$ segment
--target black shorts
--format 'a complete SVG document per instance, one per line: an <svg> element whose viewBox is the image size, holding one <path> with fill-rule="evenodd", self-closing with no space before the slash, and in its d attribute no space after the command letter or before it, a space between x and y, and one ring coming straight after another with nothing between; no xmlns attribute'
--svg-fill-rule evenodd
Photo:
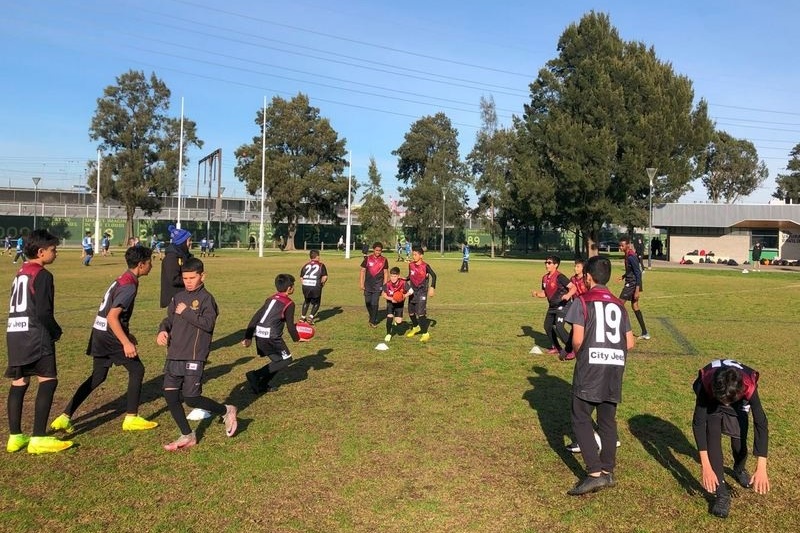
<svg viewBox="0 0 800 533"><path fill-rule="evenodd" d="M619 296L619 299L625 301L629 301L633 302L639 299L634 300L636 286L635 282L627 282L624 286Z"/></svg>
<svg viewBox="0 0 800 533"><path fill-rule="evenodd" d="M409 298L409 315L413 315L422 316L426 315L427 309L427 290L423 293L419 293L415 291Z"/></svg>
<svg viewBox="0 0 800 533"><path fill-rule="evenodd" d="M109 368L114 365L121 366L125 366L135 361L140 361L139 357L131 358L125 357L124 353L117 353L107 356L96 356L92 355L95 365Z"/></svg>
<svg viewBox="0 0 800 533"><path fill-rule="evenodd" d="M173 389L180 390L185 398L198 397L202 395L202 382L205 362L201 361L172 360L168 359L165 364L164 369L164 374L163 389Z"/></svg>
<svg viewBox="0 0 800 533"><path fill-rule="evenodd" d="M94 253L93 249L84 249L84 251L85 255L92 256L94 255Z"/></svg>
<svg viewBox="0 0 800 533"><path fill-rule="evenodd" d="M320 300L321 298L322 289L319 287L313 286L315 287L309 287L303 286L302 290L305 300Z"/></svg>
<svg viewBox="0 0 800 533"><path fill-rule="evenodd" d="M19 366L8 366L5 373L5 377L15 380L25 377L35 376L51 378L57 378L57 372L55 355L41 356L38 360L28 364Z"/></svg>
<svg viewBox="0 0 800 533"><path fill-rule="evenodd" d="M257 341L258 353L260 357L269 357L271 361L278 362L290 360L292 356L283 338L275 338L273 339L260 339Z"/></svg>
<svg viewBox="0 0 800 533"><path fill-rule="evenodd" d="M387 305L386 309L387 311L387 316L392 316L396 318L403 317L405 301L398 303L391 301L387 301Z"/></svg>

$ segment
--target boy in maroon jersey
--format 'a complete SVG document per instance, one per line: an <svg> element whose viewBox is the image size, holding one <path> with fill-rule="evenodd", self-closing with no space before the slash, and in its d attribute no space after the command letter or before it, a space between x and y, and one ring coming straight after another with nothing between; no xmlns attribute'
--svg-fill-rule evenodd
<svg viewBox="0 0 800 533"><path fill-rule="evenodd" d="M112 283L106 292L97 312L91 332L86 354L92 357L92 373L78 388L60 416L51 423L51 428L69 433L74 431L71 419L77 409L107 378L109 370L112 366L122 366L128 371L128 379L126 413L122 426L123 431L149 430L157 427L158 423L146 419L138 415L142 384L145 369L138 352L138 342L134 335L130 333L129 324L133 313L140 277L148 275L152 267L152 249L140 246L133 246L126 251L125 256L128 269Z"/></svg>
<svg viewBox="0 0 800 533"><path fill-rule="evenodd" d="M382 288L388 280L389 263L387 259L382 256L382 243L376 241L373 245L373 254L365 256L361 264L360 279L360 288L363 292L366 306L369 316L369 326L373 328L377 328L378 318L379 304L382 292Z"/></svg>
<svg viewBox="0 0 800 533"><path fill-rule="evenodd" d="M433 270L423 259L425 250L420 246L413 246L412 251L412 260L409 264L409 273L408 280L413 291L409 300L409 317L413 326L404 336L411 337L421 332L420 342L428 342L430 338L429 327L430 321L427 317L427 299L434 296L437 277Z"/></svg>
<svg viewBox="0 0 800 533"><path fill-rule="evenodd" d="M587 476L568 491L568 495L580 495L597 491L615 484L613 473L616 463L617 424L616 419L617 404L621 401L622 381L628 350L634 347L634 339L623 302L612 295L606 286L611 276L611 264L608 258L594 255L586 263L586 279L590 290L577 298L567 313L566 321L572 324L573 347L576 353L576 363L573 376L571 420L572 428L586 465ZM599 450L595 440L592 415L593 410L597 412L597 425L602 445Z"/></svg>
<svg viewBox="0 0 800 533"><path fill-rule="evenodd" d="M248 325L242 343L243 347L249 347L256 336L256 346L258 355L262 357L268 357L270 361L260 369L246 372L246 378L254 394L274 391L278 388L270 383L277 373L291 364L292 356L282 336L285 327L294 342L305 342L299 335L296 328L294 319L295 305L290 296L294 293L295 278L289 274L279 274L275 279L276 293L269 297L261 307L253 316Z"/></svg>
<svg viewBox="0 0 800 533"><path fill-rule="evenodd" d="M559 313L563 313L563 308L572 297L575 292L575 288L571 286L569 278L559 272L560 258L554 254L545 258L546 273L542 278L541 285L542 291L532 290L531 295L536 298L547 298L548 306L543 325L545 334L549 336L551 343L551 348L546 352L550 354L560 354L562 350L558 339L558 335L555 328Z"/></svg>
<svg viewBox="0 0 800 533"><path fill-rule="evenodd" d="M389 281L383 286L383 295L387 302L386 335L384 340L387 342L391 341L393 324L398 325L402 323L403 311L405 299L414 293L410 283L404 278L400 278L400 271L399 267L393 267L390 271Z"/></svg>
<svg viewBox="0 0 800 533"><path fill-rule="evenodd" d="M714 516L725 518L729 514L731 495L724 478L724 468L722 446L722 435L728 435L731 440L731 450L734 461L733 474L738 483L746 488L752 487L758 494L766 494L770 488L767 471L768 421L758 395L758 385L759 373L753 369L731 359L713 361L699 371L698 376L693 385L696 400L692 424L694 436L699 452L703 488L716 495L710 511ZM745 469L748 452L746 442L751 412L755 428L754 435L753 452L757 459L756 468L752 477Z"/></svg>
<svg viewBox="0 0 800 533"><path fill-rule="evenodd" d="M24 244L24 253L28 259L17 272L12 284L7 331L8 365L5 376L12 380L7 403L9 430L7 452L16 452L27 446L28 452L36 454L58 452L71 447L73 443L46 436L47 422L58 382L55 355L55 343L61 337L62 331L54 316L54 288L53 275L44 267L55 262L59 239L45 230L34 230ZM21 428L24 396L28 388L31 376L37 376L38 388L35 405L32 437L23 434Z"/></svg>
<svg viewBox="0 0 800 533"><path fill-rule="evenodd" d="M312 324L321 304L321 298L322 290L328 278L327 266L319 260L319 250L311 250L309 253L310 260L301 268L300 275L304 299L301 311L300 321Z"/></svg>
<svg viewBox="0 0 800 533"><path fill-rule="evenodd" d="M625 270L623 274L619 279L624 285L619 297L622 301L631 301L631 308L640 326L642 333L640 337L643 340L649 340L650 338L639 304L640 293L643 291L641 263L632 244L628 238L622 238L619 242L620 251L624 253L624 262Z"/></svg>

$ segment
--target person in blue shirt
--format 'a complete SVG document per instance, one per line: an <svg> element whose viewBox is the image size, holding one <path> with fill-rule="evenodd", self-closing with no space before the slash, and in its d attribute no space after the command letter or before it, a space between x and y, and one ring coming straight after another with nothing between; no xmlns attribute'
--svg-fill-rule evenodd
<svg viewBox="0 0 800 533"><path fill-rule="evenodd" d="M463 255L462 260L462 264L459 272L465 273L469 273L469 265L470 251L467 242L463 243L462 251Z"/></svg>
<svg viewBox="0 0 800 533"><path fill-rule="evenodd" d="M110 243L110 239L108 233L104 234L101 240L101 255L105 256L110 255L114 255L109 252Z"/></svg>
<svg viewBox="0 0 800 533"><path fill-rule="evenodd" d="M13 263L16 264L17 260L22 258L24 262L25 257L23 251L24 245L24 241L22 236L20 235L16 242L16 254Z"/></svg>
<svg viewBox="0 0 800 533"><path fill-rule="evenodd" d="M89 266L92 259L94 253L92 241L91 237L93 232L87 230L84 237L82 241L82 246L84 253L83 262L84 266Z"/></svg>

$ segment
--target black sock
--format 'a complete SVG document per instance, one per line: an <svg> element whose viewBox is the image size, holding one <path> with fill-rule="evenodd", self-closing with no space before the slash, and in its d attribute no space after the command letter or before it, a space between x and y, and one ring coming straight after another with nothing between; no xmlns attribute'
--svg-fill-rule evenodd
<svg viewBox="0 0 800 533"><path fill-rule="evenodd" d="M417 327L419 324L418 320L416 315L410 315L409 317L413 327Z"/></svg>
<svg viewBox="0 0 800 533"><path fill-rule="evenodd" d="M386 322L386 332L387 334L391 334L393 319L393 317L387 317Z"/></svg>
<svg viewBox="0 0 800 533"><path fill-rule="evenodd" d="M47 432L47 425L53 400L54 394L58 384L57 378L39 382L35 404L34 423L32 434L34 436L45 436Z"/></svg>
<svg viewBox="0 0 800 533"><path fill-rule="evenodd" d="M640 326L643 335L647 334L647 329L644 321L643 316L640 310L635 310L634 313Z"/></svg>
<svg viewBox="0 0 800 533"><path fill-rule="evenodd" d="M198 396L196 397L185 398L185 401L188 406L192 408L197 408L222 416L226 414L227 408L222 404L203 396Z"/></svg>
<svg viewBox="0 0 800 533"><path fill-rule="evenodd" d="M28 387L27 383L23 385L13 385L10 387L9 396L7 402L7 406L9 425L9 432L13 435L22 433L21 424L22 413L24 397Z"/></svg>
<svg viewBox="0 0 800 533"><path fill-rule="evenodd" d="M180 390L164 390L163 393L164 397L170 412L178 427L182 435L187 435L192 432L191 427L186 417L180 397Z"/></svg>
<svg viewBox="0 0 800 533"><path fill-rule="evenodd" d="M419 317L419 321L421 328L421 333L424 334L428 332L428 329L430 322L425 315Z"/></svg>

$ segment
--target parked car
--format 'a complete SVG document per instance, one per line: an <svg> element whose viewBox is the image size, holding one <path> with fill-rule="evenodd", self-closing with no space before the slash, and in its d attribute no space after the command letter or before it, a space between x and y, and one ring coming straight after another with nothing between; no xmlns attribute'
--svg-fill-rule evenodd
<svg viewBox="0 0 800 533"><path fill-rule="evenodd" d="M619 252L619 243L615 241L602 241L597 244L599 251L612 252Z"/></svg>

